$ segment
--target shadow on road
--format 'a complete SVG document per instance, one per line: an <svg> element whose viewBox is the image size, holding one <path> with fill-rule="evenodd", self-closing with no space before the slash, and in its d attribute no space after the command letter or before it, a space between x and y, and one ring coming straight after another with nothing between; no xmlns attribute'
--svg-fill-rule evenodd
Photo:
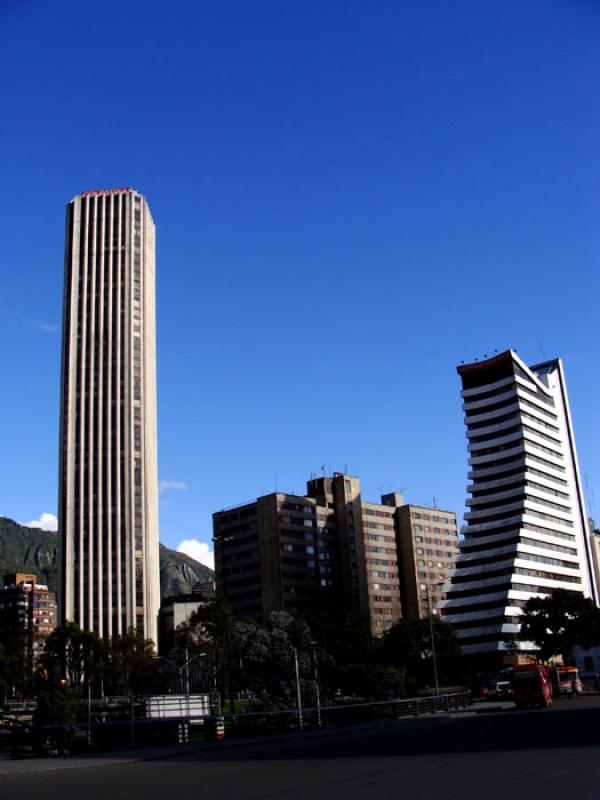
<svg viewBox="0 0 600 800"><path fill-rule="evenodd" d="M600 747L600 699L592 705L578 706L576 702L562 701L562 705L549 710L513 711L498 714L406 720L376 728L357 727L289 737L281 741L242 743L227 743L221 750L217 747L202 750L191 757L205 761L223 761L352 758L470 753L567 748Z"/></svg>

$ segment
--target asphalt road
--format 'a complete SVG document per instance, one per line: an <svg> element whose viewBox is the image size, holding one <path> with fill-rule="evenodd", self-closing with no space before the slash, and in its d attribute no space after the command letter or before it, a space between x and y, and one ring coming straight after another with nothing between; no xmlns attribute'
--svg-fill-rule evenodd
<svg viewBox="0 0 600 800"><path fill-rule="evenodd" d="M551 710L507 710L414 719L292 737L275 741L214 746L192 753L130 764L104 764L44 772L15 774L0 778L0 800L35 797L49 800L79 797L83 800L136 800L140 798L204 798L212 800L250 800L259 798L348 800L409 797L413 800L461 799L468 800L518 800L522 798L596 800L600 795L600 697L560 701Z"/></svg>

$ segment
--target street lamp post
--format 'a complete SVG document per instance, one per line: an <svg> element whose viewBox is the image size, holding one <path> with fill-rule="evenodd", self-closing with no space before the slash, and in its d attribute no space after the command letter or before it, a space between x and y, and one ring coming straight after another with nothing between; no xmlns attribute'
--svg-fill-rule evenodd
<svg viewBox="0 0 600 800"><path fill-rule="evenodd" d="M433 611L431 601L431 597L429 584L425 584L426 590L427 601L430 632L433 667L434 676L435 694L436 702L439 695L439 684L437 664L437 658L435 646L435 641L433 619ZM435 586L440 586L444 585L443 583L439 583Z"/></svg>
<svg viewBox="0 0 600 800"><path fill-rule="evenodd" d="M439 685L437 665L437 660L435 646L435 638L434 633L433 618L429 588L427 591L428 600L429 620L432 656L434 676L435 692L436 700L439 695Z"/></svg>
<svg viewBox="0 0 600 800"><path fill-rule="evenodd" d="M320 728L322 724L321 711L320 688L318 670L318 663L316 649L317 642L311 642L313 659L314 679L315 683L316 697L317 721L317 726Z"/></svg>
<svg viewBox="0 0 600 800"><path fill-rule="evenodd" d="M190 672L189 668L192 663L199 658L206 657L207 653L203 652L188 658L188 649L185 647L185 654L186 658L183 664L179 665L174 661L164 656L157 655L153 658L163 660L174 669L176 674L176 686L178 690L183 689L183 692L177 691L182 694L190 695Z"/></svg>
<svg viewBox="0 0 600 800"><path fill-rule="evenodd" d="M133 750L135 747L135 709L132 679L132 672L129 662L126 665L126 674L129 687L130 717L130 745Z"/></svg>
<svg viewBox="0 0 600 800"><path fill-rule="evenodd" d="M185 694L187 698L188 716L190 712L190 665L196 660L205 657L209 655L205 652L200 653L188 658L188 649L185 648L186 659L181 668L184 679Z"/></svg>
<svg viewBox="0 0 600 800"><path fill-rule="evenodd" d="M303 731L303 714L300 681L299 671L298 654L296 647L293 648L294 655L295 673L297 696L298 722L300 731Z"/></svg>
<svg viewBox="0 0 600 800"><path fill-rule="evenodd" d="M87 744L89 748L91 745L91 684L89 674L87 677L87 735Z"/></svg>

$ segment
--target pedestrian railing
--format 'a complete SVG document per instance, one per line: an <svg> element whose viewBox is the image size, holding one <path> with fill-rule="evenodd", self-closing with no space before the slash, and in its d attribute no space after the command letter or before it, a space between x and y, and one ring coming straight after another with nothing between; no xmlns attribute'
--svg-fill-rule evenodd
<svg viewBox="0 0 600 800"><path fill-rule="evenodd" d="M161 719L136 716L143 713L143 704L128 707L134 713L127 718L124 708L122 718L91 718L86 722L37 726L31 728L34 749L63 753L89 750L104 751L127 747L177 745L191 741L214 740L235 737L251 737L285 732L317 730L327 728L446 712L470 706L473 702L471 693L466 690L451 693L405 698L393 698L383 701L356 703L339 703L330 705L267 711L253 711L231 714L193 715Z"/></svg>

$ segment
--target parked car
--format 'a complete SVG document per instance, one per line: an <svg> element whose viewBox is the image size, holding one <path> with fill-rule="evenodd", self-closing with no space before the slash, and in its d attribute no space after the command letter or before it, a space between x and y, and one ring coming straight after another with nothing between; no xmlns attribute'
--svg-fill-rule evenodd
<svg viewBox="0 0 600 800"><path fill-rule="evenodd" d="M508 700L512 699L514 693L511 681L496 681L490 688L487 695L488 699L493 700L505 699Z"/></svg>

